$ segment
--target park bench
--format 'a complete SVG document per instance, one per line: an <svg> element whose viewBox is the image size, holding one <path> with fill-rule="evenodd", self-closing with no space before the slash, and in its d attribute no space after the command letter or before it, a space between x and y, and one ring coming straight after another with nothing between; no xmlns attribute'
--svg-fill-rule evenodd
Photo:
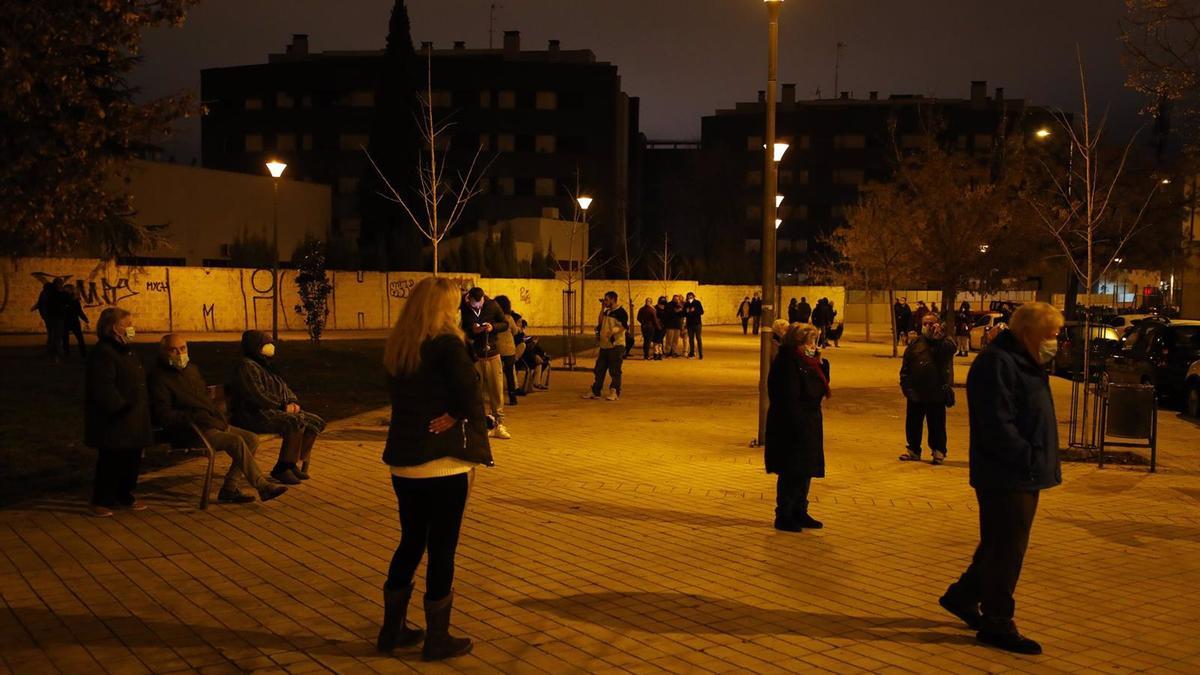
<svg viewBox="0 0 1200 675"><path fill-rule="evenodd" d="M199 509L204 510L208 507L213 477L216 451L198 427L193 422L191 426L199 443L178 447L168 444L168 453L175 453L188 454L197 452L206 456L207 462L203 484L203 490L199 503ZM228 402L224 385L211 385L206 388L210 398L224 416L228 419ZM256 434L260 446L266 442L274 440L283 440L279 434L271 433Z"/></svg>

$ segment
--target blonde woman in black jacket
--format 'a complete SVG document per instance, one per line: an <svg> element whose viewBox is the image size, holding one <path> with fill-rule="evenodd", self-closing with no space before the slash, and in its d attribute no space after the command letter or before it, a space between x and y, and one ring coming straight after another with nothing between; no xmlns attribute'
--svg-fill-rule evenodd
<svg viewBox="0 0 1200 675"><path fill-rule="evenodd" d="M438 660L463 655L471 651L471 640L450 636L448 631L453 601L454 558L474 467L492 464L481 386L460 323L458 288L446 278L426 278L415 286L388 338L384 358L392 407L391 419L383 460L390 468L401 521L401 540L392 559L384 589L385 615L376 646L382 651L415 644L424 636L423 659ZM428 550L424 604L427 632L406 626L406 614L416 568Z"/></svg>

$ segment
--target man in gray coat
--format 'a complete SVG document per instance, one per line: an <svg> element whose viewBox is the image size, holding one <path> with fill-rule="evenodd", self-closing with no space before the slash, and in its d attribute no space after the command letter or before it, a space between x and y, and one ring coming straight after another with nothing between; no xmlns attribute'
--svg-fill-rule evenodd
<svg viewBox="0 0 1200 675"><path fill-rule="evenodd" d="M1057 334L1063 323L1062 314L1050 304L1038 302L1023 304L1011 317L1010 330L1002 332L972 364L967 381L970 434L970 485L975 489L979 508L980 540L969 567L938 602L976 631L979 642L1020 654L1041 654L1041 645L1019 633L1013 620L1015 607L1014 596L1041 490L1061 484L1056 417L1046 369L1057 349Z"/></svg>

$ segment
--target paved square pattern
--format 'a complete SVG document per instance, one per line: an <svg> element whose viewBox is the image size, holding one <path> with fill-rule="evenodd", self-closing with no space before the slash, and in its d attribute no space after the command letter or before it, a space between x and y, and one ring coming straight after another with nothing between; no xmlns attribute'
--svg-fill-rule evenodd
<svg viewBox="0 0 1200 675"><path fill-rule="evenodd" d="M495 441L496 467L478 472L458 555L456 627L477 641L472 656L429 667L414 649L380 657L371 647L381 614L380 584L399 533L394 499L381 457L385 410L333 425L317 447L312 480L272 503L194 509L200 466L191 461L143 478L140 493L151 509L103 520L86 517L80 496L58 496L0 511L0 670L16 672L405 672L743 672L1200 671L1200 432L1194 423L1163 413L1160 472L1068 464L1065 485L1044 493L1017 598L1019 626L1045 646L1044 657L1016 657L975 645L973 635L937 607L936 598L966 564L976 540L975 504L967 483L965 404L950 410L950 457L945 467L900 462L903 404L895 382L899 363L886 357L885 346L848 343L831 351L834 395L825 408L828 478L814 482L812 512L827 528L790 535L771 529L774 489L758 450L748 447L756 419L756 342L737 333L709 328L705 361L626 362L626 390L620 402L579 400L589 374L555 372L551 391L528 396L509 412L512 441ZM1056 380L1060 416L1066 417L1066 387ZM263 448L263 464L270 465L275 448Z"/></svg>

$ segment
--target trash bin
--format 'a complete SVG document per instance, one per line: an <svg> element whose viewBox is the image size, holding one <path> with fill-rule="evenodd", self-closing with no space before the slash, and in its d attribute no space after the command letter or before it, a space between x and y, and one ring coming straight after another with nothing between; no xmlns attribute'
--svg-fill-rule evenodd
<svg viewBox="0 0 1200 675"><path fill-rule="evenodd" d="M1102 430L1099 457L1099 466L1103 467L1105 445L1125 447L1142 447L1150 449L1150 472L1156 471L1157 400L1155 386L1146 384L1109 384L1105 387ZM1144 439L1146 443L1111 442L1106 439L1110 436L1134 439Z"/></svg>

